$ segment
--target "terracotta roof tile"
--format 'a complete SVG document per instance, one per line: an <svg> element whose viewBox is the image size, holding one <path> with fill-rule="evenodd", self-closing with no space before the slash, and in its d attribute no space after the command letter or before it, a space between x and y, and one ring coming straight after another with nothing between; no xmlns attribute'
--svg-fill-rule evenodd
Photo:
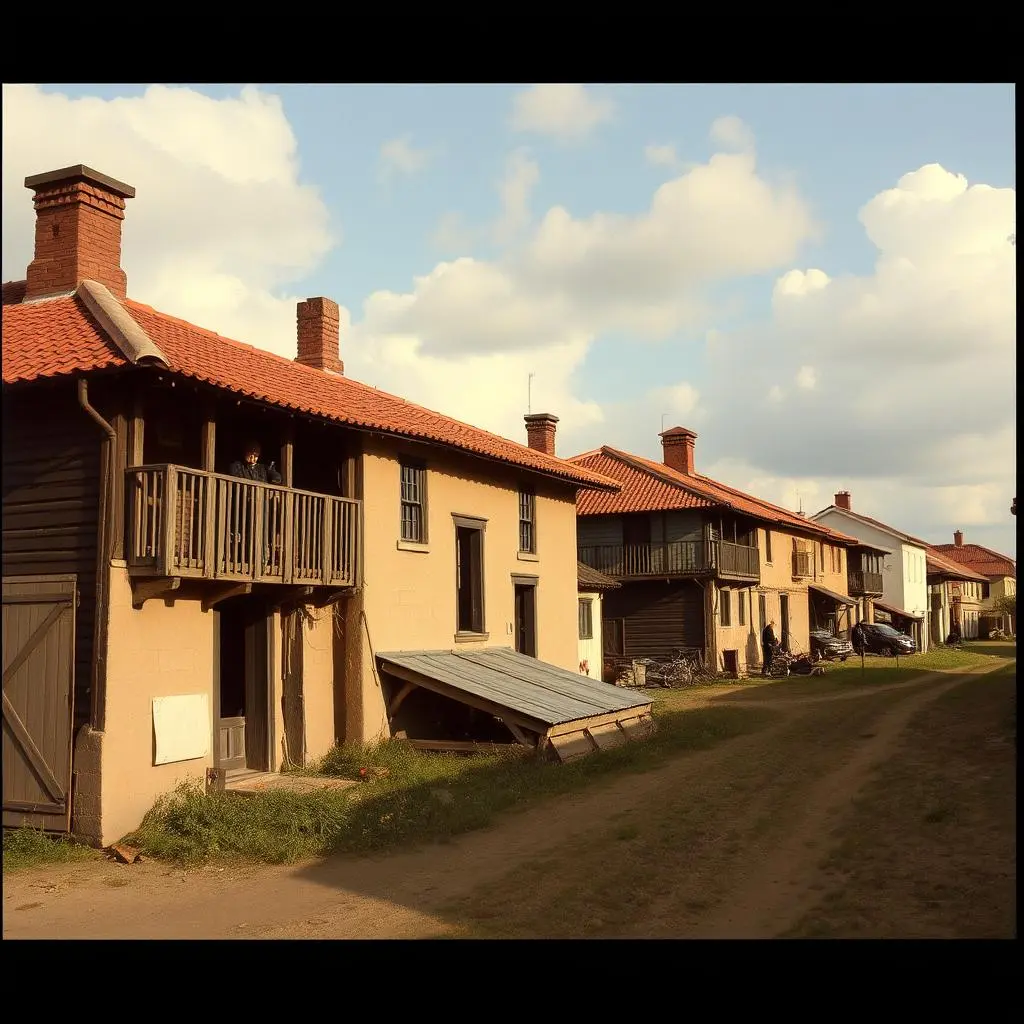
<svg viewBox="0 0 1024 1024"><path fill-rule="evenodd" d="M605 446L570 460L621 482L622 490L616 494L581 492L576 500L579 515L606 515L653 511L700 508L727 507L751 516L830 539L838 543L853 544L856 539L699 474L683 474L661 463Z"/></svg>
<svg viewBox="0 0 1024 1024"><path fill-rule="evenodd" d="M2 378L5 384L127 365L126 361L77 298L71 295L26 304L4 305L2 331Z"/></svg>
<svg viewBox="0 0 1024 1024"><path fill-rule="evenodd" d="M607 589L616 589L621 587L620 583L579 560L577 566L577 573L579 589L591 588L596 590Z"/></svg>
<svg viewBox="0 0 1024 1024"><path fill-rule="evenodd" d="M252 398L356 427L438 443L557 477L579 486L594 486L614 490L617 484L595 473L345 377L324 373L255 347L236 342L128 299L122 304L167 358L171 371ZM3 307L3 381L9 383L128 365L74 296L40 302Z"/></svg>
<svg viewBox="0 0 1024 1024"><path fill-rule="evenodd" d="M934 550L940 553L946 558L970 568L988 578L1016 577L1015 560L978 544L944 544L932 546Z"/></svg>
<svg viewBox="0 0 1024 1024"><path fill-rule="evenodd" d="M958 579L971 580L984 582L988 579L976 571L945 556L933 546L927 545L925 549L926 553L926 570L929 575L935 575L952 577Z"/></svg>

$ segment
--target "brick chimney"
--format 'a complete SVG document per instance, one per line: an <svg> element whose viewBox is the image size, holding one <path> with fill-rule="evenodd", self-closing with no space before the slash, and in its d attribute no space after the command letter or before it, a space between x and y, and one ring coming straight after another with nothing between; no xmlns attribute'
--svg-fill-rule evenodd
<svg viewBox="0 0 1024 1024"><path fill-rule="evenodd" d="M549 455L555 456L556 425L559 418L549 413L538 413L536 414L527 414L524 418L526 426L529 447Z"/></svg>
<svg viewBox="0 0 1024 1024"><path fill-rule="evenodd" d="M846 491L840 491L835 493L834 500L835 507L849 511L851 510L851 503L850 492Z"/></svg>
<svg viewBox="0 0 1024 1024"><path fill-rule="evenodd" d="M694 475L694 453L696 433L682 427L674 427L660 434L663 450L663 463L670 468L686 475Z"/></svg>
<svg viewBox="0 0 1024 1024"><path fill-rule="evenodd" d="M340 357L340 311L337 303L326 297L313 297L297 304L297 362L316 369L333 372L340 375L344 375L344 365Z"/></svg>
<svg viewBox="0 0 1024 1024"><path fill-rule="evenodd" d="M962 531L958 530L954 532L954 544L958 547L962 546L963 542L963 535Z"/></svg>
<svg viewBox="0 0 1024 1024"><path fill-rule="evenodd" d="M72 291L84 280L94 280L104 285L118 298L126 298L126 276L121 267L121 230L126 200L136 196L134 188L83 165L69 167L27 177L24 184L35 193L36 224L34 257L28 268L25 300Z"/></svg>

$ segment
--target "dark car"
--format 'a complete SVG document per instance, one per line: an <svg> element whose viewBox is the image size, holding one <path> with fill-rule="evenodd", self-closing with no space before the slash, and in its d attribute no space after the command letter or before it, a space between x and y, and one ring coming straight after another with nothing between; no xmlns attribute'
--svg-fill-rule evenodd
<svg viewBox="0 0 1024 1024"><path fill-rule="evenodd" d="M909 636L896 630L887 624L875 623L861 623L864 652L888 656L912 654L916 652L916 645L913 639ZM860 654L860 646L855 643L855 650Z"/></svg>
<svg viewBox="0 0 1024 1024"><path fill-rule="evenodd" d="M844 661L855 652L852 645L845 637L837 636L826 630L812 630L810 634L810 649L812 658L816 660L832 660L837 659Z"/></svg>

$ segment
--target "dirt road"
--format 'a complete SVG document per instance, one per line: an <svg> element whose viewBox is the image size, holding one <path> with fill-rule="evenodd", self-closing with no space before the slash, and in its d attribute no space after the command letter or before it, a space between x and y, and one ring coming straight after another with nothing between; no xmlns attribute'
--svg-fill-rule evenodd
<svg viewBox="0 0 1024 1024"><path fill-rule="evenodd" d="M965 745L954 734L964 720L963 707L943 710L945 701L969 687L980 696L973 727L986 736L1002 713L1008 676L946 673L867 692L765 700L742 690L699 699L770 707L780 714L770 728L678 757L647 773L627 775L506 817L490 829L409 853L362 859L336 859L290 867L206 868L188 873L153 862L129 866L93 862L15 874L4 882L4 938L421 938L464 935L527 937L617 936L747 938L797 934L838 891L854 892L849 863L834 858L858 824L856 799L878 783L879 773L931 746L941 731L955 753ZM1009 851L989 849L979 887L1013 886L1013 839ZM979 774L979 785L1015 786L1015 750L991 747L992 764ZM1011 909L1002 919L996 909L968 927L983 934L1015 927ZM918 922L888 925L917 935ZM909 724L922 722L927 732L910 736ZM1007 842L998 828L991 843ZM876 859L886 844L872 844ZM902 869L914 884L912 866Z"/></svg>

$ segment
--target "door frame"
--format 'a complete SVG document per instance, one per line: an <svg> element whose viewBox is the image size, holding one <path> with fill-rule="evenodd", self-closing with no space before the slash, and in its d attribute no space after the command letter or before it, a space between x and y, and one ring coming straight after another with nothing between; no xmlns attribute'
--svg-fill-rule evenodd
<svg viewBox="0 0 1024 1024"><path fill-rule="evenodd" d="M276 772L274 759L276 718L274 714L276 687L275 657L276 653L274 624L277 609L268 606L264 615L266 646L266 704L263 710L267 724L266 733L267 739L265 757L269 772ZM213 610L214 622L213 667L213 719L212 724L213 746L213 768L220 768L219 735L221 716L221 673L220 669L221 653L222 614L215 606ZM226 769L230 771L250 770L247 765L243 768Z"/></svg>
<svg viewBox="0 0 1024 1024"><path fill-rule="evenodd" d="M539 634L538 625L539 621L538 594L539 576L533 575L511 573L511 579L513 586L513 648L518 651L518 637L519 633L518 614L518 607L516 601L516 588L523 587L533 589L532 600L533 610L531 628L527 631L532 637L533 654L527 655L537 659L539 650Z"/></svg>

